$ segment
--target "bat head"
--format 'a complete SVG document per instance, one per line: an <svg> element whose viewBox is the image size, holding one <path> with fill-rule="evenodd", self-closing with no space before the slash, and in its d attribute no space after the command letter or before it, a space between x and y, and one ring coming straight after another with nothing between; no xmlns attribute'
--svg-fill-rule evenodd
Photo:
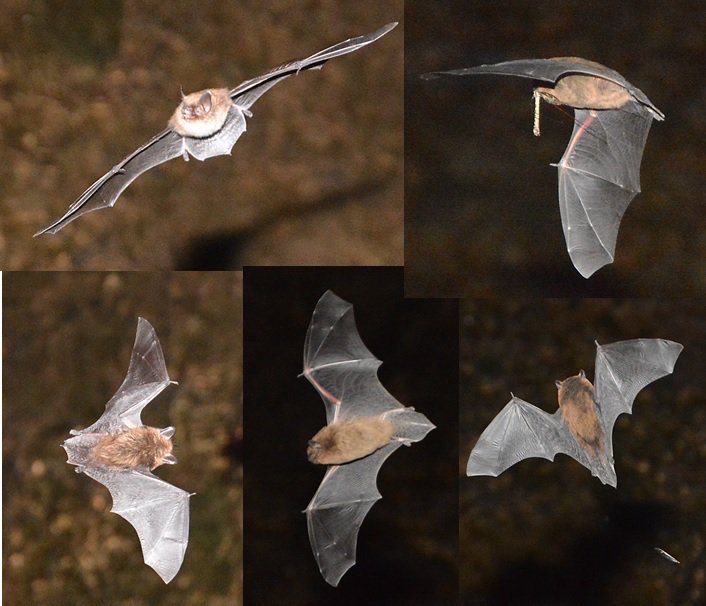
<svg viewBox="0 0 706 606"><path fill-rule="evenodd" d="M168 125L180 135L186 137L204 138L212 136L222 128L226 121L232 102L227 88L220 89L207 89L184 95L182 91L182 100L170 119Z"/></svg>

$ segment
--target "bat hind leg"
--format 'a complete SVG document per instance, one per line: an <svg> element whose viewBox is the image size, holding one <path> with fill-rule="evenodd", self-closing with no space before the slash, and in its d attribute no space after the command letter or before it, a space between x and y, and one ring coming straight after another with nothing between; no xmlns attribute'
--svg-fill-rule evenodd
<svg viewBox="0 0 706 606"><path fill-rule="evenodd" d="M233 106L237 108L240 112L246 116L246 117L251 118L253 117L253 113L248 109L244 107L238 105L237 103L233 102Z"/></svg>
<svg viewBox="0 0 706 606"><path fill-rule="evenodd" d="M186 138L182 136L181 152L182 158L183 156L184 161L188 162L189 160L189 155L188 150L186 144Z"/></svg>

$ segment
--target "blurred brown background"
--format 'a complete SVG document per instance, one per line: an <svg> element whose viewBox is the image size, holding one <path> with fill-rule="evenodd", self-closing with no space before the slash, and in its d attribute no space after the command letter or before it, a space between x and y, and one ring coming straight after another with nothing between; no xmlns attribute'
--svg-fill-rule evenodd
<svg viewBox="0 0 706 606"><path fill-rule="evenodd" d="M57 1L6 0L0 10L0 269L237 269L246 264L401 264L403 256L402 104L403 24L370 46L330 62L320 71L306 72L281 82L256 103L247 129L229 157L217 157L206 162L174 160L141 176L124 192L113 209L103 209L81 218L53 237L32 238L33 233L61 215L86 188L121 159L163 129L180 98L180 86L187 92L211 86L234 86L291 59L304 57L345 39L373 31L403 17L403 0L346 2L285 0L221 2L148 2L100 0L89 5Z"/></svg>
<svg viewBox="0 0 706 606"><path fill-rule="evenodd" d="M242 274L233 272L187 273L3 272L3 604L11 605L100 604L240 605L242 597L242 477L241 326ZM143 410L143 423L161 428L173 424L176 465L159 467L155 473L163 479L192 493L190 540L182 568L168 586L145 564L135 530L122 517L109 512L112 500L106 488L68 465L61 443L69 437L69 430L88 427L104 412L105 405L126 376L139 315L153 323L163 348L169 376L179 384L168 388Z"/></svg>
<svg viewBox="0 0 706 606"><path fill-rule="evenodd" d="M706 88L703 81L706 70L706 3L691 0L667 5L657 1L533 0L482 2L431 2L407 0L405 40L405 283L407 296L689 296L706 294L706 224L703 211L706 186ZM532 136L532 80L494 75L421 81L420 74L515 59L578 56L600 62L616 70L641 90L666 114L666 121L652 124L643 159L641 175L642 193L637 195L624 216L617 241L615 262L585 281L574 269L565 248L558 205L556 162L561 158L573 128L573 111L542 104L542 137Z"/></svg>

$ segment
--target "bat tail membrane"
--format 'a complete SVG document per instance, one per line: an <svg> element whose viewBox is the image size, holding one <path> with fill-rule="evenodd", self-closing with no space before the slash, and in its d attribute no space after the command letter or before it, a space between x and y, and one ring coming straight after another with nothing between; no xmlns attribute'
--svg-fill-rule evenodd
<svg viewBox="0 0 706 606"><path fill-rule="evenodd" d="M675 364L683 348L681 344L663 339L634 339L597 347L595 367L594 393L603 423L608 456L612 458L612 432L616 418L623 413L631 414L633 401L639 392L650 383L673 372Z"/></svg>
<svg viewBox="0 0 706 606"><path fill-rule="evenodd" d="M640 166L643 152L653 116L641 103L630 102L620 109L600 110L576 109L574 129L565 153L558 165L560 213L568 252L576 269L586 278L605 265L613 262L618 232L622 218L632 200L640 190Z"/></svg>
<svg viewBox="0 0 706 606"><path fill-rule="evenodd" d="M188 137L184 137L184 145L187 151L195 158L201 161L205 161L206 159L222 155L230 155L233 147L242 134L246 131L246 121L244 111L248 108L239 104L231 107L224 123L220 130L210 136L202 138Z"/></svg>
<svg viewBox="0 0 706 606"><path fill-rule="evenodd" d="M66 440L62 445L68 455L67 459L67 463L74 465L85 465L91 458L91 453L94 447L103 439L104 435L93 433L86 433L82 434L78 434L71 438Z"/></svg>
<svg viewBox="0 0 706 606"><path fill-rule="evenodd" d="M403 408L392 410L387 416L394 428L393 437L402 441L405 445L409 445L413 442L421 441L429 432L436 428L425 415L414 411L411 407Z"/></svg>
<svg viewBox="0 0 706 606"><path fill-rule="evenodd" d="M519 398L513 397L482 433L471 453L467 466L467 476L484 475L497 476L513 465L526 458L537 457L553 460L557 452L568 453L564 427L560 417L550 415L542 410Z"/></svg>

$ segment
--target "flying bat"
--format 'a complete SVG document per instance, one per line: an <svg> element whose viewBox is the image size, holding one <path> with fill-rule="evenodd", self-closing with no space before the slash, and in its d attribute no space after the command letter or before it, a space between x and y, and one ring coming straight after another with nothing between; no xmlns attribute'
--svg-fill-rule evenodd
<svg viewBox="0 0 706 606"><path fill-rule="evenodd" d="M574 129L564 154L557 166L560 211L567 249L574 266L583 277L587 278L600 268L613 262L620 221L631 201L640 190L640 165L652 119L663 120L664 115L641 90L631 84L617 72L596 62L574 57L520 60L427 74L422 77L430 78L442 75L461 76L483 74L510 75L554 83L553 88L540 86L534 89L535 111L534 134L539 135L539 114L540 98L551 104L575 107Z"/></svg>
<svg viewBox="0 0 706 606"><path fill-rule="evenodd" d="M367 513L381 496L376 485L377 474L385 460L398 448L421 440L435 427L424 415L404 406L385 390L377 376L377 369L382 363L364 345L356 328L352 305L327 290L317 303L305 338L303 374L321 395L326 409L327 425L310 440L307 452L309 460L313 463L329 465L325 475L313 498L305 510L311 547L321 573L329 584L337 586L342 576L354 565L358 532Z"/></svg>
<svg viewBox="0 0 706 606"><path fill-rule="evenodd" d="M136 336L127 375L118 390L106 405L105 412L92 426L79 431L71 429L71 437L62 444L68 455L68 463L76 466L76 473L84 473L108 488L113 500L112 511L126 519L135 529L139 538L145 563L154 569L165 583L170 583L181 567L188 542L189 524L189 493L174 486L153 475L150 471L163 464L176 464L170 440L175 431L174 427L159 429L143 425L140 416L142 409L172 382L168 376L162 350L154 329L147 320L139 317Z"/></svg>
<svg viewBox="0 0 706 606"><path fill-rule="evenodd" d="M232 89L222 88L207 89L182 96L182 100L170 119L166 128L121 161L88 188L70 207L64 216L38 232L34 236L46 233L55 234L73 220L86 213L103 208L114 206L121 193L141 174L158 165L181 156L188 162L190 156L202 161L220 155L230 155L233 146L246 129L246 117L252 117L250 108L260 97L277 83L290 76L309 69L319 69L329 60L355 51L377 40L395 27L398 23L390 23L370 34L349 39L316 53L305 59L292 61L281 65L263 75L247 81Z"/></svg>
<svg viewBox="0 0 706 606"><path fill-rule="evenodd" d="M635 339L602 346L597 343L594 386L586 377L584 371L563 381L557 381L559 409L551 415L513 395L510 401L483 432L471 453L467 466L467 476L487 475L497 476L516 463L530 457L540 457L553 461L557 452L569 455L585 467L604 484L617 487L617 478L613 463L612 431L616 418L623 413L631 414L633 401L640 390L653 381L672 373L676 361L683 348L679 343L661 339Z"/></svg>

